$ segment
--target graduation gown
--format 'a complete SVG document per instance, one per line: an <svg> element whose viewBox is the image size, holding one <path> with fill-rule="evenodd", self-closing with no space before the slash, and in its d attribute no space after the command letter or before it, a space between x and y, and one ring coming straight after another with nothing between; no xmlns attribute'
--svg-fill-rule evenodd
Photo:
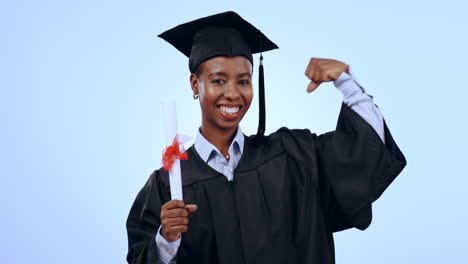
<svg viewBox="0 0 468 264"><path fill-rule="evenodd" d="M177 256L177 263L322 263L335 263L333 232L355 227L362 230L368 227L372 219L371 203L377 199L407 164L384 122L386 144L384 144L372 127L349 107L342 103L336 130L318 136L307 130L294 130L282 128L268 136L259 137L255 136L246 137L242 156L234 173L234 181L228 181L226 177L209 166L200 158L193 146L187 150L189 159L181 162L184 202L198 205L198 210L189 216L188 232L182 234L182 240ZM170 200L168 173L163 170L155 170L136 197L128 217L127 224L129 247L127 258L128 263L143 264L157 263L158 253L155 241L156 233L160 225L160 207Z"/></svg>

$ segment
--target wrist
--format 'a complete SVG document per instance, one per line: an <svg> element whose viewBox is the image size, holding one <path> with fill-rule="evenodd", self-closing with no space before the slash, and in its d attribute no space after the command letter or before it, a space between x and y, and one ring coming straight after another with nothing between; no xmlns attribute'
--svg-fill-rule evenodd
<svg viewBox="0 0 468 264"><path fill-rule="evenodd" d="M349 67L350 69L349 65L345 64L344 63L345 67L345 71L343 72L345 72L349 75L351 75L350 72Z"/></svg>
<svg viewBox="0 0 468 264"><path fill-rule="evenodd" d="M162 227L160 230L160 235L168 242L174 242L176 241L180 238L180 234L176 234L176 235L166 233L162 230L164 229Z"/></svg>

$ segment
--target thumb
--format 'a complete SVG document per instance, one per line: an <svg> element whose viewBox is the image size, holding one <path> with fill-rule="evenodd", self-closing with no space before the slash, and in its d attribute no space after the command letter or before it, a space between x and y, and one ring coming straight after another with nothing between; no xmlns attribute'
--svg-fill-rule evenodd
<svg viewBox="0 0 468 264"><path fill-rule="evenodd" d="M188 212L189 214L192 213L198 209L197 205L193 204L189 204L185 206L185 208Z"/></svg>
<svg viewBox="0 0 468 264"><path fill-rule="evenodd" d="M311 81L308 86L307 88L307 92L310 93L314 91L321 83L322 82L317 82Z"/></svg>

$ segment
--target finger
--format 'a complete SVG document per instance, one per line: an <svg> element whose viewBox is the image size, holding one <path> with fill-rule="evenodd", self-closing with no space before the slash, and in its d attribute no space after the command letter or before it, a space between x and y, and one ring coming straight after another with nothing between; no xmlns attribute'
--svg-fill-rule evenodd
<svg viewBox="0 0 468 264"><path fill-rule="evenodd" d="M320 77L320 81L323 82L328 82L332 80L330 71L326 70L325 70L321 72Z"/></svg>
<svg viewBox="0 0 468 264"><path fill-rule="evenodd" d="M162 206L162 210L167 210L175 208L183 208L185 207L185 203L183 201L179 200L171 200Z"/></svg>
<svg viewBox="0 0 468 264"><path fill-rule="evenodd" d="M314 91L321 83L322 82L317 82L311 81L308 86L307 88L307 92L310 93Z"/></svg>
<svg viewBox="0 0 468 264"><path fill-rule="evenodd" d="M168 227L182 225L186 225L190 222L189 221L188 217L180 217L178 218L166 218L161 221L161 223L164 227Z"/></svg>
<svg viewBox="0 0 468 264"><path fill-rule="evenodd" d="M179 225L177 226L173 226L169 227L164 230L165 233L182 233L187 231L188 230L188 226L186 225Z"/></svg>
<svg viewBox="0 0 468 264"><path fill-rule="evenodd" d="M311 58L311 60L310 60L308 65L306 69L305 75L310 79L312 79L313 74L315 67L316 63L316 59L315 58Z"/></svg>
<svg viewBox="0 0 468 264"><path fill-rule="evenodd" d="M168 218L186 217L188 216L188 211L182 208L175 208L177 209L173 209L162 211L161 214L161 219Z"/></svg>
<svg viewBox="0 0 468 264"><path fill-rule="evenodd" d="M306 74L309 79L313 80L313 75L314 77L315 72L317 72L317 64L319 61L319 59L315 58L311 58L310 61L309 66L307 68L307 74Z"/></svg>
<svg viewBox="0 0 468 264"><path fill-rule="evenodd" d="M314 68L314 71L313 71L311 80L317 83L320 83L322 81L321 78L321 74L323 71L322 66L319 65L318 62L317 62Z"/></svg>
<svg viewBox="0 0 468 264"><path fill-rule="evenodd" d="M192 213L198 209L197 205L193 204L188 204L190 205L186 205L185 208L188 212L189 214Z"/></svg>

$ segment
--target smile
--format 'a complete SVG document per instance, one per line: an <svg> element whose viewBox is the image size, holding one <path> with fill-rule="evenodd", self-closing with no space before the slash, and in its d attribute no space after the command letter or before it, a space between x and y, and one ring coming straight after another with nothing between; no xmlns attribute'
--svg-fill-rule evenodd
<svg viewBox="0 0 468 264"><path fill-rule="evenodd" d="M241 107L233 107L219 106L220 111L226 114L234 114L238 112L239 112L240 108Z"/></svg>
<svg viewBox="0 0 468 264"><path fill-rule="evenodd" d="M218 105L217 107L219 111L219 112L225 121L229 121L229 122L238 120L241 114L240 109L243 107L238 105L237 106L229 105Z"/></svg>

